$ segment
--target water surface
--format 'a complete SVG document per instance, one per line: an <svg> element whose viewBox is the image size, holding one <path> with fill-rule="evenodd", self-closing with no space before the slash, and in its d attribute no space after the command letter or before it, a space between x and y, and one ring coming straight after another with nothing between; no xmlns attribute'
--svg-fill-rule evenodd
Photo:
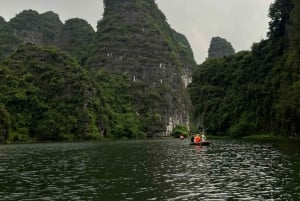
<svg viewBox="0 0 300 201"><path fill-rule="evenodd" d="M136 200L221 200L300 200L300 156L299 143L276 143L222 140L214 140L210 147L190 146L188 140L169 139L171 140L156 140L134 141L104 142L60 143L13 145L0 145L0 200L10 201L21 200L100 200L105 201Z"/></svg>

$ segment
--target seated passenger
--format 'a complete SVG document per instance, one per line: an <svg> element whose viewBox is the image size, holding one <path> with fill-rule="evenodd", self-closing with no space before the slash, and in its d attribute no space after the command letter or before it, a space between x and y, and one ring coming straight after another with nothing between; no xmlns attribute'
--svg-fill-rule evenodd
<svg viewBox="0 0 300 201"><path fill-rule="evenodd" d="M194 139L194 143L200 143L202 140L200 134L197 134Z"/></svg>

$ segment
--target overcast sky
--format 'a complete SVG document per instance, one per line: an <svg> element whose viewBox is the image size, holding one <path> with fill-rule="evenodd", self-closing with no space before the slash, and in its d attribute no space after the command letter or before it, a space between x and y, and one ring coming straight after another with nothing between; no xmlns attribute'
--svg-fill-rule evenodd
<svg viewBox="0 0 300 201"><path fill-rule="evenodd" d="M233 46L236 51L244 50L248 50L254 42L258 42L265 37L268 30L268 23L270 20L268 17L268 11L270 4L275 0L156 0L159 7L167 17L168 22L172 28L186 36L190 43L197 63L203 62L207 56L211 38L215 36L219 36L229 41ZM18 13L26 9L32 9L42 13L50 10L58 14L63 22L68 19L78 17L86 20L95 28L98 20L102 18L103 12L103 0L0 0L0 15L8 21Z"/></svg>

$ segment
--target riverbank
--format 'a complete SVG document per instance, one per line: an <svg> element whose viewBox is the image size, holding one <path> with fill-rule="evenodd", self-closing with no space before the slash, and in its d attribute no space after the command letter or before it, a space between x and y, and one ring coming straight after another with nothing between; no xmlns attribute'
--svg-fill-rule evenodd
<svg viewBox="0 0 300 201"><path fill-rule="evenodd" d="M298 137L294 137L278 136L270 134L252 134L254 135L246 136L239 139L243 139L250 140L261 141L300 141L300 138ZM237 139L230 136L221 136L211 135L207 135L207 138L210 139L217 139L215 140L222 139Z"/></svg>
<svg viewBox="0 0 300 201"><path fill-rule="evenodd" d="M261 135L254 135L243 137L243 139L255 140L259 140L259 141L263 140L270 141L300 141L300 138L298 137L293 137L277 136L269 134L263 134Z"/></svg>
<svg viewBox="0 0 300 201"><path fill-rule="evenodd" d="M106 138L86 140L79 139L73 140L75 139L69 140L57 140L53 141L47 140L40 140L33 138L28 139L23 141L22 140L12 141L14 140L1 141L0 144L23 144L44 143L56 143L63 142L61 143L68 142L83 142L104 141L120 141L133 140L135 139L123 138L116 139L110 138ZM256 134L258 135L254 135L246 136L239 139L262 141L295 141L300 142L300 138L292 137L277 136L269 134ZM228 136L206 135L208 140L224 140L237 139L230 136ZM147 140L156 139L169 139L174 138L170 136L168 137L151 137L139 138L142 139L149 139ZM190 140L190 137L185 138Z"/></svg>
<svg viewBox="0 0 300 201"><path fill-rule="evenodd" d="M255 140L259 140L259 141L263 140L274 141L279 141L288 140L288 138L281 136L277 136L269 134L264 134L258 135L258 134L256 135L252 135L243 137L243 139Z"/></svg>
<svg viewBox="0 0 300 201"><path fill-rule="evenodd" d="M175 137L169 136L156 136L154 137L150 137L132 138L124 138L126 137L120 138L108 138L90 139L78 139L60 140L41 140L34 138L28 138L25 140L12 140L0 141L0 145L3 144L25 144L44 143L57 143L76 142L86 142L113 141L123 141L140 140L144 140L163 139L172 139Z"/></svg>

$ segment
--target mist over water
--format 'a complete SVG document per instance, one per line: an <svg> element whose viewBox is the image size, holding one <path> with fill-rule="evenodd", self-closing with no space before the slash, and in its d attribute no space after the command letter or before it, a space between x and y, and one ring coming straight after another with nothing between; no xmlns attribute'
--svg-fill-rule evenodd
<svg viewBox="0 0 300 201"><path fill-rule="evenodd" d="M295 200L300 199L300 153L298 144L282 144L259 142L220 140L212 141L212 145L207 147L191 146L188 140L164 140L101 142L67 143L34 144L18 145L0 145L0 200L120 200L166 200L170 201L177 200Z"/></svg>

